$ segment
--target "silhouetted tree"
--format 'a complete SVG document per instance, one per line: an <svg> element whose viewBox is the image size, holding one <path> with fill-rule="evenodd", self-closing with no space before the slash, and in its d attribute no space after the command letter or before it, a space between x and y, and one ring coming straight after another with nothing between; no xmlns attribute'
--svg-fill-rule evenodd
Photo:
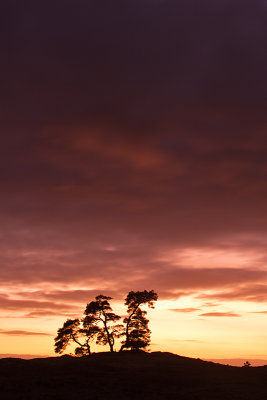
<svg viewBox="0 0 267 400"><path fill-rule="evenodd" d="M126 325L124 335L126 339L122 342L121 351L125 348L129 348L133 350L137 350L145 348L149 345L151 332L147 325L149 321L146 317L147 312L140 308L141 305L146 305L150 308L154 308L154 304L158 297L158 296L153 290L149 291L143 290L145 291L130 291L125 300L125 303L128 307L127 311L128 315L123 321Z"/></svg>
<svg viewBox="0 0 267 400"><path fill-rule="evenodd" d="M79 346L75 350L75 355L90 355L91 353L90 346L89 342L98 334L99 330L97 326L93 324L89 325L88 322L86 325L82 320L83 328L80 328L80 319L75 319L73 320L69 319L64 323L62 328L58 329L56 338L55 339L55 353L62 353L71 342L73 342ZM82 344L81 339L85 340Z"/></svg>
<svg viewBox="0 0 267 400"><path fill-rule="evenodd" d="M149 320L146 317L147 312L140 308L141 304L153 308L158 296L153 290L149 291L145 291L129 292L124 302L128 307L127 311L128 315L123 321L125 325L116 323L122 318L113 312L109 302L111 297L100 295L95 298L95 300L87 304L84 312L85 316L81 319L68 319L58 331L55 340L55 353L62 353L70 343L74 343L79 346L75 350L75 354L79 356L91 355L90 342L95 339L97 344L109 345L110 351L114 351L115 338L126 337L122 343L120 351L126 348L136 350L145 348L149 345L151 332L148 327Z"/></svg>
<svg viewBox="0 0 267 400"><path fill-rule="evenodd" d="M84 320L85 325L89 320L89 324L97 325L99 330L98 330L96 339L96 343L104 345L108 344L111 352L115 351L114 350L114 343L116 337L120 337L123 326L119 324L114 325L121 317L113 313L112 309L110 305L109 300L111 300L111 297L100 295L95 298L95 301L90 302L86 307L85 312L85 316Z"/></svg>
<svg viewBox="0 0 267 400"><path fill-rule="evenodd" d="M249 361L245 361L247 362L244 362L243 367L251 367L251 363Z"/></svg>

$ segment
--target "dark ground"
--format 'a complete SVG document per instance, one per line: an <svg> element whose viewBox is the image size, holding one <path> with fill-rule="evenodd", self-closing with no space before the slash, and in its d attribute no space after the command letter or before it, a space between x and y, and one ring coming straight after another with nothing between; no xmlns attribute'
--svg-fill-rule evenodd
<svg viewBox="0 0 267 400"><path fill-rule="evenodd" d="M267 366L242 368L221 365L196 359L182 357L168 353L135 353L126 352L114 354L104 353L95 354L87 358L75 358L68 356L40 359L27 360L17 359L0 359L0 391L1 399L7 400L14 399L32 400L47 399L58 399L107 400L111 399L122 400L142 399L151 400L166 399L193 400L215 400L219 399L228 400L262 400L267 399Z"/></svg>

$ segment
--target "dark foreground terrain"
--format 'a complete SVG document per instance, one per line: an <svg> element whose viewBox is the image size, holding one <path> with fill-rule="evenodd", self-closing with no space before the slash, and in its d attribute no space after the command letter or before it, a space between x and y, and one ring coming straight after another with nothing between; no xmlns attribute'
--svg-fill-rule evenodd
<svg viewBox="0 0 267 400"><path fill-rule="evenodd" d="M262 400L267 399L267 366L242 368L228 366L182 357L168 353L135 353L126 352L113 354L107 353L99 353L87 358L74 358L69 356L41 359L26 360L18 359L0 359L0 395L2 400L17 399L29 400L48 399L60 399L105 400L114 399L119 400L144 399L148 400L169 399L189 400L194 399L208 400L227 399Z"/></svg>

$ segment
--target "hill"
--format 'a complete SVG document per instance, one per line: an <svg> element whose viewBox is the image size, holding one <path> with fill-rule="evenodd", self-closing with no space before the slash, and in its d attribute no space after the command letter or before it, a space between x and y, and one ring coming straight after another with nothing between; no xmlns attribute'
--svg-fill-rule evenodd
<svg viewBox="0 0 267 400"><path fill-rule="evenodd" d="M0 359L0 389L1 397L6 400L20 399L31 400L47 399L56 400L70 399L111 400L143 400L179 399L186 400L240 400L261 400L267 397L267 366L261 367L239 368L183 357L169 353L138 353L125 352L121 353L102 353L94 354L90 357L78 358L67 356L27 360L11 358Z"/></svg>

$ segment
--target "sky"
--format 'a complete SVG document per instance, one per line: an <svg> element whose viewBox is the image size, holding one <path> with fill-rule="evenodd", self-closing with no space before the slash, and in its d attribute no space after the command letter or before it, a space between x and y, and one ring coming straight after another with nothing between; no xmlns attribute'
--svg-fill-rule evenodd
<svg viewBox="0 0 267 400"><path fill-rule="evenodd" d="M151 351L169 351L189 357L225 359L267 359L267 159L266 74L267 4L265 0L100 0L30 0L23 2L10 0L1 3L0 21L2 58L1 63L0 125L1 129L0 164L0 318L0 354L53 355L53 341L57 330L66 319L82 315L85 305L100 293L113 297L114 310L124 313L123 302L129 290L154 290L160 295L155 309L148 312L152 337Z"/></svg>

